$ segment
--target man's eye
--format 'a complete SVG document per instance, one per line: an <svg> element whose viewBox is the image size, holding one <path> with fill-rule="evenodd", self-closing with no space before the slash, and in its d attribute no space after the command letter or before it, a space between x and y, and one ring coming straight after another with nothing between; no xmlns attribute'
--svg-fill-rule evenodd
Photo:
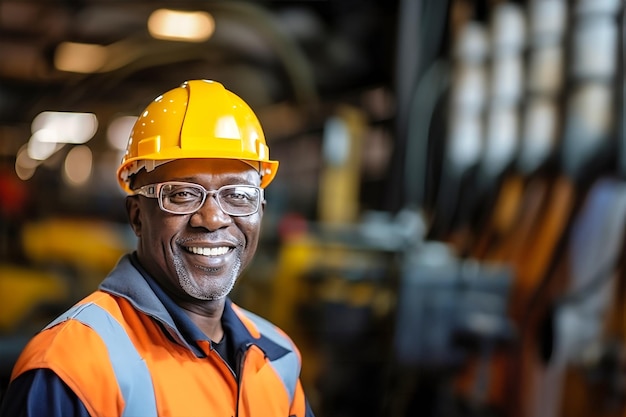
<svg viewBox="0 0 626 417"><path fill-rule="evenodd" d="M231 200L256 200L256 194L255 190L251 190L243 187L237 187L239 188L234 188L226 190L222 193L222 197Z"/></svg>
<svg viewBox="0 0 626 417"><path fill-rule="evenodd" d="M223 191L220 196L221 201L224 203L232 206L247 207L254 205L257 201L257 195L255 191L241 187L224 190Z"/></svg>
<svg viewBox="0 0 626 417"><path fill-rule="evenodd" d="M235 200L248 199L252 198L250 196L244 193L231 192L224 196L228 199Z"/></svg>
<svg viewBox="0 0 626 417"><path fill-rule="evenodd" d="M201 193L198 192L198 190L186 188L178 189L172 190L168 192L167 197L172 200L182 201L189 200L193 200L201 197Z"/></svg>

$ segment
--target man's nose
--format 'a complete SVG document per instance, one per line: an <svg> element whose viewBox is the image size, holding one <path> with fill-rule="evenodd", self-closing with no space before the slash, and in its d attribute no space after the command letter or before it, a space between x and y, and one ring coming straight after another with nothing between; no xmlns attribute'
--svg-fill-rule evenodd
<svg viewBox="0 0 626 417"><path fill-rule="evenodd" d="M203 204L198 211L191 216L190 222L193 227L204 227L209 230L216 230L232 223L232 217L223 211L220 206L215 195L208 194Z"/></svg>

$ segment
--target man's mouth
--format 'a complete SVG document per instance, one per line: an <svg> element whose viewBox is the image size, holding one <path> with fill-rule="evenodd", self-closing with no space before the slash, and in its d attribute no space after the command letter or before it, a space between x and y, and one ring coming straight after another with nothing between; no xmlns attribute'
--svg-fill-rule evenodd
<svg viewBox="0 0 626 417"><path fill-rule="evenodd" d="M204 256L219 256L224 255L230 251L232 248L224 246L220 247L187 247L186 245L185 250L191 253Z"/></svg>

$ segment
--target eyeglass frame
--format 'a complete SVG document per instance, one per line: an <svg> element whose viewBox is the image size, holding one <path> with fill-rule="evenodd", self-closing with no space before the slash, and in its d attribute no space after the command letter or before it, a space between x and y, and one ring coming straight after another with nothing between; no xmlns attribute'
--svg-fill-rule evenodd
<svg viewBox="0 0 626 417"><path fill-rule="evenodd" d="M235 214L225 210L219 198L215 197L218 207L226 214L235 217L243 217L250 216L258 212L264 197L264 191L261 187L248 184L231 184L222 186L215 190L208 190L201 185L196 183L177 181L164 181L166 182L154 183L145 185L133 190L133 196L142 196L157 199L160 209L165 212L177 215L186 215L193 214L200 210L204 205L208 196L214 197L218 195L220 191L231 188L244 187L256 189L258 191L257 198L257 205L255 210L248 214ZM161 195L161 191L164 185L169 185L192 186L198 188L202 193L202 200L198 207L192 211L178 212L166 209L163 205Z"/></svg>

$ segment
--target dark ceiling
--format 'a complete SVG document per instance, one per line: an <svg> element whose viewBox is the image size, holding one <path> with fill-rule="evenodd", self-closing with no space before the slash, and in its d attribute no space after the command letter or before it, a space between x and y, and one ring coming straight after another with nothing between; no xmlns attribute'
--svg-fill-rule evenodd
<svg viewBox="0 0 626 417"><path fill-rule="evenodd" d="M0 125L7 126L29 122L41 110L89 110L92 106L104 113L108 111L136 113L155 96L187 79L196 78L218 79L257 108L283 102L301 106L338 97L373 85L390 84L394 53L396 9L395 1L369 0L270 1L173 1L169 2L147 1L58 0L40 1L4 0L0 2ZM150 13L159 8L190 10L205 10L215 15L216 31L212 38L200 44L157 40L150 38L146 23ZM77 74L55 70L53 63L55 49L63 41L68 41L120 46L117 69L92 75ZM0 138L6 140L6 132Z"/></svg>

